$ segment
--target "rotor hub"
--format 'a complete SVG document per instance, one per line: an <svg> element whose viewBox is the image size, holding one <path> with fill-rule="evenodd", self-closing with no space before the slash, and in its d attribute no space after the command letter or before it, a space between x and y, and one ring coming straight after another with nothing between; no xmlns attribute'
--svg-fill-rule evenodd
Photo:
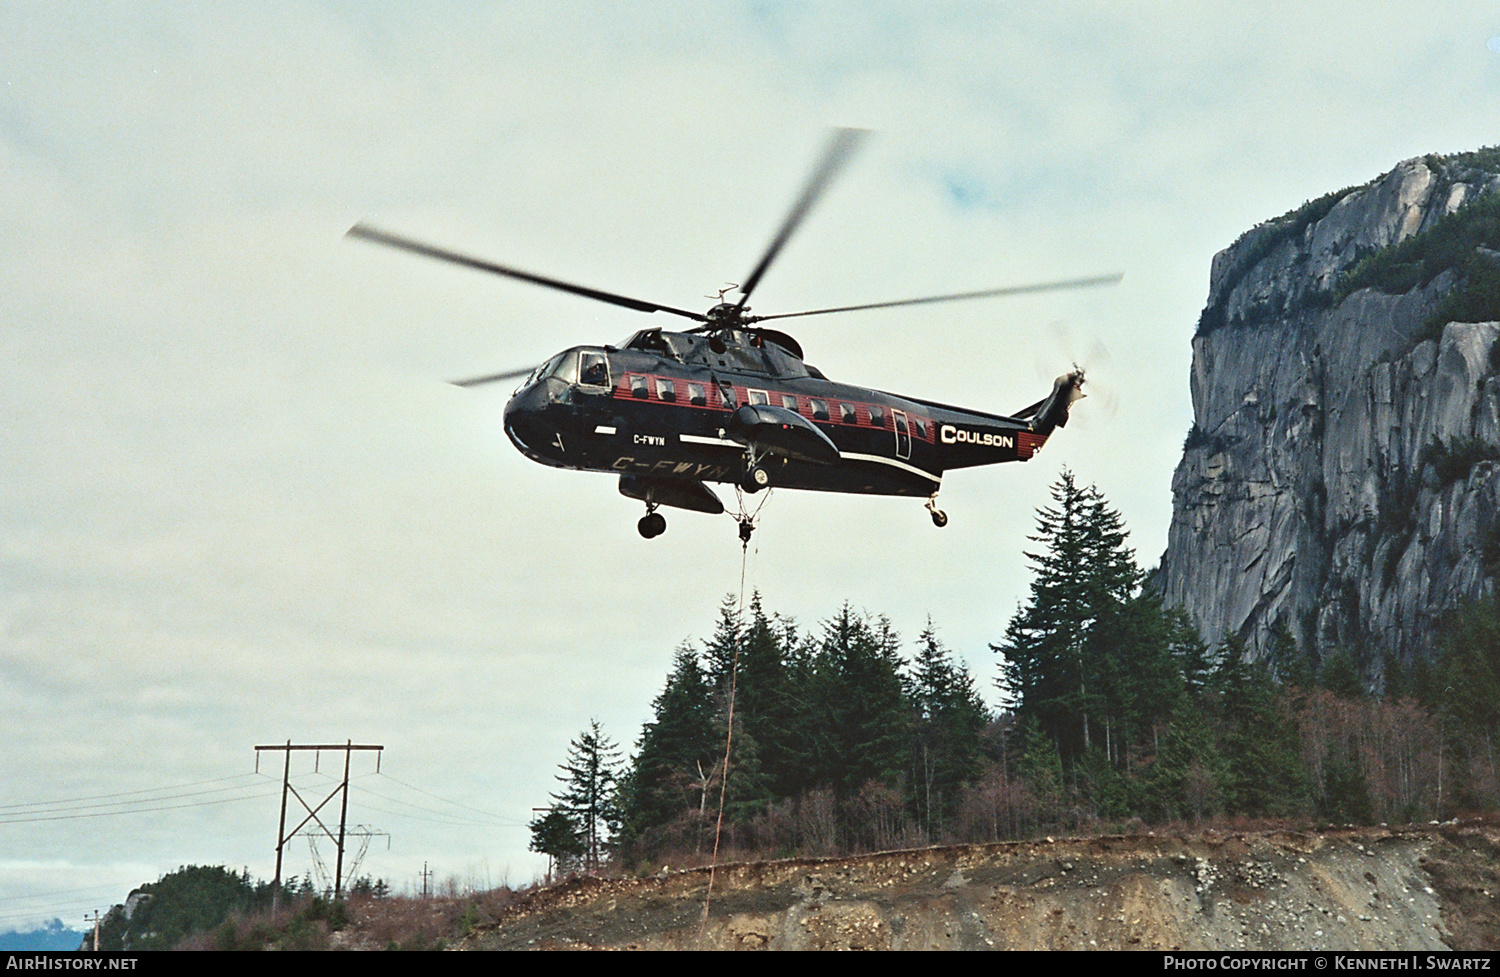
<svg viewBox="0 0 1500 977"><path fill-rule="evenodd" d="M729 328L739 326L744 320L744 312L748 311L748 307L743 308L731 303L721 303L708 310L706 316L708 325L721 328Z"/></svg>

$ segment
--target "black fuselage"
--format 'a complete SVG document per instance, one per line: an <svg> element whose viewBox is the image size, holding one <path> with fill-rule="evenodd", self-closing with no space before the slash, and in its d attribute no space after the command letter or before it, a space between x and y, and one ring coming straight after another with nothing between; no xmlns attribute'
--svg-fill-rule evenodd
<svg viewBox="0 0 1500 977"><path fill-rule="evenodd" d="M576 347L559 354L525 380L505 408L505 429L516 446L532 460L559 467L682 482L738 482L752 463L763 466L773 487L906 496L934 495L946 470L1029 459L1050 433L1033 421L966 410L828 380L784 347L753 335L718 337L647 330L620 347ZM796 450L779 450L775 433L811 425L838 451L816 462ZM738 407L749 404L780 409L760 413L787 421L759 436L736 433L732 420Z"/></svg>

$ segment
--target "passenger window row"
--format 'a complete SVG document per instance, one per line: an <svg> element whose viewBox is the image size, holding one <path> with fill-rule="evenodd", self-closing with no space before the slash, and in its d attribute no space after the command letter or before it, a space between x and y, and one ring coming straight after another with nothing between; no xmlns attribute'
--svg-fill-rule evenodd
<svg viewBox="0 0 1500 977"><path fill-rule="evenodd" d="M627 374L626 379L632 399L651 400L653 384L657 401L668 403L677 403L677 380L636 374ZM837 411L839 422L852 425L860 424L859 407L864 405L818 398L806 398L806 412L814 421L832 421L830 402ZM697 382L685 382L687 402L693 406L708 407L707 386ZM887 428L886 409L880 405L866 405L867 424L877 428ZM734 387L721 382L718 386L720 406L732 410L739 405ZM782 393L775 396L784 409L804 414L798 395ZM747 389L747 403L769 405L772 396L764 390ZM912 420L915 436L923 440L929 440L927 420L915 416Z"/></svg>

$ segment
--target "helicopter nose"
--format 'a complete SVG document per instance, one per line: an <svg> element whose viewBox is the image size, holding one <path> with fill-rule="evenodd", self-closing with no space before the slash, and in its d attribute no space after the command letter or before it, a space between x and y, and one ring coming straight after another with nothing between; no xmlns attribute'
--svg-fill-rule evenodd
<svg viewBox="0 0 1500 977"><path fill-rule="evenodd" d="M537 448L546 443L542 414L548 402L544 383L536 383L518 392L508 401L503 414L506 433L522 452L533 455L537 453Z"/></svg>

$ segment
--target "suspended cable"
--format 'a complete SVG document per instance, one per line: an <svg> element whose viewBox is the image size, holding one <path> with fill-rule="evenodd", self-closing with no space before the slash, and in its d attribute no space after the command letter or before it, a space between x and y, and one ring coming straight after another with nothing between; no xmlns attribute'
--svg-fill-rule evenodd
<svg viewBox="0 0 1500 977"><path fill-rule="evenodd" d="M107 883L64 890L6 896L0 896L0 903L11 902L23 900L49 898L54 896L69 895L74 893L89 892L106 889L117 889L120 884Z"/></svg>
<svg viewBox="0 0 1500 977"><path fill-rule="evenodd" d="M149 804L219 793L232 790L253 789L253 785L243 785L230 787L122 801L113 801L103 803L27 811L16 811L0 814L0 823L18 823L33 818L55 814L75 814L99 809L118 808L119 810L98 810L99 814L124 813L141 809L133 805Z"/></svg>
<svg viewBox="0 0 1500 977"><path fill-rule="evenodd" d="M406 783L387 774L379 774L379 776L406 788L431 797L442 802L493 817L503 819L503 817L491 811L474 807L442 797L424 789Z"/></svg>
<svg viewBox="0 0 1500 977"><path fill-rule="evenodd" d="M738 660L742 638L745 607L745 583L748 560L748 549L755 518L771 494L768 490L753 514L746 515L741 490L736 486L736 496L740 511L739 521L742 546L742 559L738 608L738 620L740 633L736 635L731 670L726 729L726 743L713 851L711 858L709 882L706 891L699 938L700 947L705 935L716 872L729 772L737 681Z"/></svg>
<svg viewBox="0 0 1500 977"><path fill-rule="evenodd" d="M66 814L40 813L35 816L8 816L0 817L0 824L16 824L113 816L210 806L275 796L275 793L259 793L194 803L170 805L155 807L141 807L112 811L98 811L91 813L70 813Z"/></svg>
<svg viewBox="0 0 1500 977"><path fill-rule="evenodd" d="M487 819L481 819L449 814L376 792L359 785L350 785L360 792L392 803L433 814L445 820L440 823L484 825L496 825L510 827L522 827L525 823L504 819L497 815L487 814ZM398 812L385 811L398 816L412 817Z"/></svg>
<svg viewBox="0 0 1500 977"><path fill-rule="evenodd" d="M0 805L0 812L17 808L72 804L87 801L99 800L181 789L257 776L252 772L229 777L219 778L163 787L151 788L45 801L26 802L13 804ZM173 796L192 796L191 793ZM169 798L152 798L148 801Z"/></svg>

